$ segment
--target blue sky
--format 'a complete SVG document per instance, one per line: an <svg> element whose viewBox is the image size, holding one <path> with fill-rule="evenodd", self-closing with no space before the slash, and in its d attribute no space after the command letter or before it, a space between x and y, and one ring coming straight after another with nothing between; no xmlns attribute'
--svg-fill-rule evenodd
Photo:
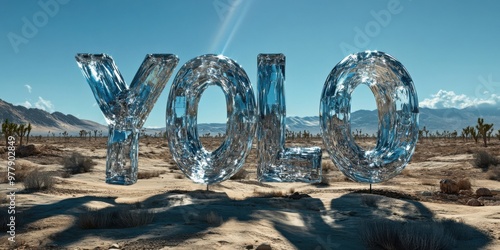
<svg viewBox="0 0 500 250"><path fill-rule="evenodd" d="M146 122L145 127L165 127L165 106L173 78L183 64L196 56L212 53L227 55L244 67L256 91L257 57L258 53L283 53L287 56L285 89L288 116L313 116L319 113L319 101L324 82L331 69L351 51L380 50L393 55L407 68L415 83L421 106L434 108L447 107L461 108L482 103L500 106L500 1L421 1L399 0L355 1L302 0L292 1L263 0L247 1L213 0L146 1L48 0L32 1L0 0L0 68L2 88L0 98L11 103L74 115L80 118L105 123L90 89L76 64L74 57L76 53L105 53L111 55L128 84L129 84L147 53L171 53L179 56L180 62ZM198 122L225 122L225 102L221 90L211 86L203 95L200 105ZM367 87L362 86L354 92L353 109L376 109L374 99Z"/></svg>

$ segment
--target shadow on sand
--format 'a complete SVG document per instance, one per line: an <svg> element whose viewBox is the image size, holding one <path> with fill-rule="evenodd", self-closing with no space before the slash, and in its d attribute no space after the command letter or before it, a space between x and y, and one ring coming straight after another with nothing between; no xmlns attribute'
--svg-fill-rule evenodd
<svg viewBox="0 0 500 250"><path fill-rule="evenodd" d="M432 212L421 203L413 200L395 199L379 195L358 193L349 193L328 201L330 207L326 208L323 200L307 197L296 199L281 197L258 198L254 197L241 200L231 200L225 193L209 191L179 191L175 190L152 196L139 204L129 204L117 203L115 197L106 197L86 196L67 199L47 205L36 205L23 211L23 222L25 226L43 219L58 215L67 215L75 218L74 223L65 229L55 234L41 244L47 244L45 248L65 248L88 237L97 237L123 243L123 249L133 249L146 246L150 249L156 249L166 246L177 246L190 239L203 237L215 231L229 221L246 223L253 228L261 226L257 221L266 220L283 236L279 240L289 242L298 249L367 249L360 237L360 229L366 221L389 220L418 221L432 221L436 219ZM110 211L118 208L147 210L155 213L153 222L145 226L126 228L82 229L78 220L79 216L87 211L84 205L90 202L103 202L110 206L102 211ZM466 228L473 237L458 241L454 249L476 249L487 245L491 240L487 235L474 228L462 223L462 227ZM206 216L212 212L221 219L222 223L209 222ZM244 234L248 228L239 228ZM303 220L299 224L293 218ZM266 242L266 238L259 241ZM222 241L224 236L220 235Z"/></svg>

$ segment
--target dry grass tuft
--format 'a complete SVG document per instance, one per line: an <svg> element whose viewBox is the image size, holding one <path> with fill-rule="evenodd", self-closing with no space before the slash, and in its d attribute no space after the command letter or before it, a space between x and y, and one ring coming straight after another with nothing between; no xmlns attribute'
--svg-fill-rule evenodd
<svg viewBox="0 0 500 250"><path fill-rule="evenodd" d="M470 238L474 229L462 223L450 220L428 221L399 222L386 219L380 219L378 220L369 220L363 221L360 227L361 231L360 236L368 248L379 249L454 249L457 240L461 240Z"/></svg>
<svg viewBox="0 0 500 250"><path fill-rule="evenodd" d="M380 197L373 195L363 195L361 198L361 200L362 204L367 205L365 206L377 208L378 206L377 204L380 198Z"/></svg>
<svg viewBox="0 0 500 250"><path fill-rule="evenodd" d="M154 220L154 213L147 211L136 211L127 209L113 210L98 210L90 209L85 213L81 214L79 218L79 222L80 228L85 229L93 229L116 228L125 228L136 227L149 224Z"/></svg>
<svg viewBox="0 0 500 250"><path fill-rule="evenodd" d="M215 212L213 211L211 211L204 216L205 220L205 222L209 224L210 225L218 226L222 224L224 222L222 217Z"/></svg>
<svg viewBox="0 0 500 250"><path fill-rule="evenodd" d="M484 170L485 172L491 166L499 164L500 162L497 158L488 152L483 150L477 151L479 152L474 153L473 158L474 166L475 166Z"/></svg>
<svg viewBox="0 0 500 250"><path fill-rule="evenodd" d="M75 174L91 172L93 168L96 164L90 157L84 156L78 152L74 152L70 157L67 157L63 158L63 166L65 171L71 175Z"/></svg>
<svg viewBox="0 0 500 250"><path fill-rule="evenodd" d="M282 192L284 191L278 191L274 190L270 191L264 191L254 190L254 197L266 198L277 197L283 197L286 195Z"/></svg>
<svg viewBox="0 0 500 250"><path fill-rule="evenodd" d="M459 188L459 190L470 190L472 185L471 184L470 180L468 179L460 179L457 183L457 184Z"/></svg>
<svg viewBox="0 0 500 250"><path fill-rule="evenodd" d="M153 170L151 171L142 171L138 172L138 179L150 179L155 177L159 177L161 174L165 174L167 172L164 170Z"/></svg>
<svg viewBox="0 0 500 250"><path fill-rule="evenodd" d="M26 190L35 191L42 190L46 190L51 188L55 185L55 181L53 177L50 173L45 172L41 172L36 169L32 171L31 171L25 178L23 183Z"/></svg>
<svg viewBox="0 0 500 250"><path fill-rule="evenodd" d="M22 182L31 171L36 167L30 164L23 162L16 162L16 165L12 166L14 169L14 171L12 171L15 175L15 181L18 182ZM1 172L0 173L0 183L7 183L8 181L8 175L7 171L3 171Z"/></svg>
<svg viewBox="0 0 500 250"><path fill-rule="evenodd" d="M493 180L500 181L500 165L499 165L495 166L496 167L490 169L487 173L488 179Z"/></svg>

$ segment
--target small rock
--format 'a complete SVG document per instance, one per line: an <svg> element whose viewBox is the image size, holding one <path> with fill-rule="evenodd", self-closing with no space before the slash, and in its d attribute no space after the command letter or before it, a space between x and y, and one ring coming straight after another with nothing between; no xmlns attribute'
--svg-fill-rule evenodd
<svg viewBox="0 0 500 250"><path fill-rule="evenodd" d="M492 196L492 194L490 190L486 188L480 188L476 190L476 195L480 197L483 196Z"/></svg>
<svg viewBox="0 0 500 250"><path fill-rule="evenodd" d="M483 204L479 201L476 199L469 199L467 203L467 205L472 206L482 206Z"/></svg>
<svg viewBox="0 0 500 250"><path fill-rule="evenodd" d="M442 193L451 194L458 194L459 190L459 188L458 184L454 181L450 179L444 179L440 181L440 189Z"/></svg>
<svg viewBox="0 0 500 250"><path fill-rule="evenodd" d="M469 196L473 195L473 192L470 190L461 190L460 189L459 194L465 196Z"/></svg>
<svg viewBox="0 0 500 250"><path fill-rule="evenodd" d="M294 199L297 200L303 198L310 198L311 196L307 194L301 194L297 192L295 192L287 197L290 199Z"/></svg>
<svg viewBox="0 0 500 250"><path fill-rule="evenodd" d="M428 191L422 191L421 194L423 196L432 196L432 192Z"/></svg>
<svg viewBox="0 0 500 250"><path fill-rule="evenodd" d="M252 245L248 245L244 248L248 249L252 249L255 247Z"/></svg>
<svg viewBox="0 0 500 250"><path fill-rule="evenodd" d="M264 244L259 245L256 249L257 250L272 250L271 246L268 244L262 243Z"/></svg>

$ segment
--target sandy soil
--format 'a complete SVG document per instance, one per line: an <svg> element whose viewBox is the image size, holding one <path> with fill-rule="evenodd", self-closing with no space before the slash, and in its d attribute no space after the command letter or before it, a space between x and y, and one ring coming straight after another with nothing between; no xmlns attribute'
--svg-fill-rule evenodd
<svg viewBox="0 0 500 250"><path fill-rule="evenodd" d="M373 185L373 193L368 193L368 185L350 182L334 167L326 153L323 158L324 174L329 183L320 185L301 183L260 183L256 181L256 150L252 150L245 167L248 174L244 179L230 180L208 187L193 183L182 175L175 165L165 141L157 138L141 138L139 171L164 171L159 177L139 180L136 184L129 186L109 185L105 183L105 137L90 141L77 138L43 138L32 142L42 151L39 155L16 159L16 163L45 172L52 172L56 177L56 185L52 189L35 192L23 191L23 183L16 183L16 244L10 244L5 233L0 236L0 248L37 249L282 249L369 249L360 236L368 226L367 222L380 221L391 221L431 223L447 219L455 221L453 228L463 230L453 249L500 249L500 181L487 179L489 174L473 166L472 162L474 153L485 148L478 144L456 140L420 140L414 157L402 174L384 183ZM82 228L82 218L90 209L108 212L123 209L133 211L146 211L155 216L147 225L130 228L120 227L89 229ZM485 206L466 206L466 202L475 195L449 195L440 193L439 182L442 178L459 179L468 178L472 184L472 192L482 186L493 191L494 196L479 199ZM62 159L76 151L93 159L97 164L92 172L74 175L69 178L58 177L62 172ZM314 146L322 145L321 139L288 141L286 146ZM495 155L500 156L500 140L491 141L492 145L485 149ZM203 143L208 148L215 148L220 142L216 139L204 139ZM1 171L6 172L7 158L5 152L1 158ZM7 211L8 198L2 194L2 210ZM9 191L10 185L2 182L0 189L6 195ZM364 146L374 145L369 141L361 141Z"/></svg>

